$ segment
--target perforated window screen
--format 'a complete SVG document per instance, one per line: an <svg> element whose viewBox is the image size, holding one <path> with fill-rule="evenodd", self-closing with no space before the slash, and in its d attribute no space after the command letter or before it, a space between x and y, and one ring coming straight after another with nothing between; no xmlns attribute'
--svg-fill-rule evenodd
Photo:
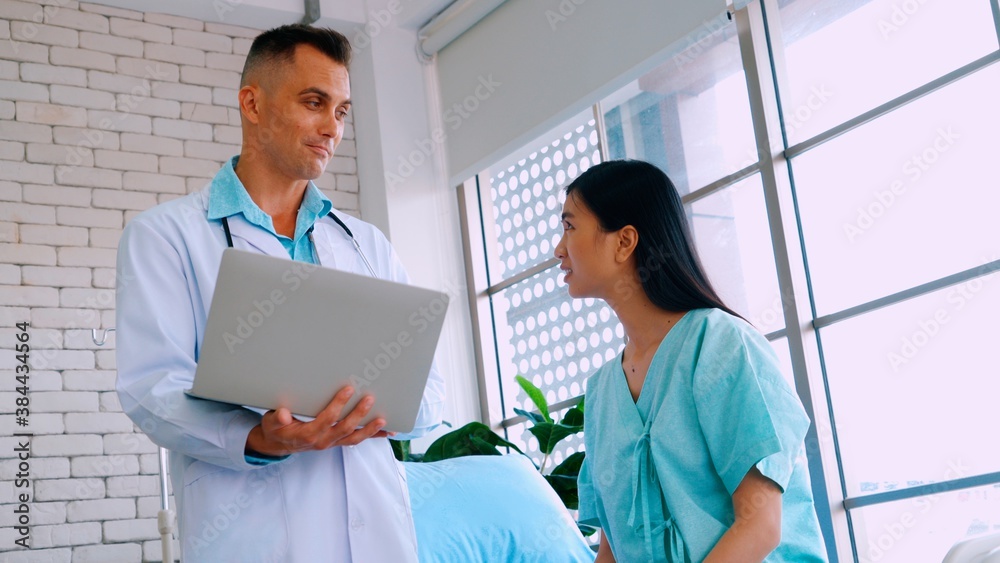
<svg viewBox="0 0 1000 563"><path fill-rule="evenodd" d="M567 132L549 141L526 157L497 172L490 180L490 189L493 205L493 214L497 229L497 250L501 260L489 272L494 283L502 279L508 279L552 257L554 249L561 235L560 216L563 202L565 198L563 189L569 182L591 166L601 161L596 123L592 118L583 124L570 124Z"/></svg>
<svg viewBox="0 0 1000 563"><path fill-rule="evenodd" d="M613 312L602 300L570 298L562 281L562 273L555 264L494 294L492 300L501 382L506 397L504 418L516 416L514 409L534 410L534 405L513 380L517 374L524 376L543 391L550 405L582 395L586 378L598 367L619 353L624 332ZM495 234L496 255L488 261L491 285L496 285L523 276L525 272L554 257L554 249L562 235L561 216L565 186L585 170L601 161L598 133L595 120L583 117L567 123L564 130L530 145L536 148L525 157L493 171L489 181L490 202L486 203L485 212L491 207ZM540 462L542 457L535 440L521 424L508 429L509 438ZM581 448L582 435L562 441L550 460L549 467ZM563 413L553 413L557 420Z"/></svg>
<svg viewBox="0 0 1000 563"><path fill-rule="evenodd" d="M572 299L556 279L562 275L558 268L553 267L505 290L494 296L498 335L502 357L510 367L503 371L503 384L518 391L505 416L514 416L513 407L528 410L535 410L530 400L515 384L513 374L523 375L543 391L550 405L584 394L585 379L598 367L616 356L622 345L623 329L612 311L603 301L592 299ZM528 449L535 451L536 441L528 440Z"/></svg>

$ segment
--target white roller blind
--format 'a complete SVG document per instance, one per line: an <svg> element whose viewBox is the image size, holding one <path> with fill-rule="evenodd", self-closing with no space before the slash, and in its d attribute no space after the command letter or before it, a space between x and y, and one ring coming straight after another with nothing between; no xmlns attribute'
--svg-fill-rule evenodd
<svg viewBox="0 0 1000 563"><path fill-rule="evenodd" d="M688 37L695 38L699 31L713 26L718 18L725 18L727 0L509 0L438 53L437 59L450 181L461 182L533 138L580 111L686 45Z"/></svg>
<svg viewBox="0 0 1000 563"><path fill-rule="evenodd" d="M431 56L438 52L489 14L506 0L458 0L418 31L419 47L425 56Z"/></svg>

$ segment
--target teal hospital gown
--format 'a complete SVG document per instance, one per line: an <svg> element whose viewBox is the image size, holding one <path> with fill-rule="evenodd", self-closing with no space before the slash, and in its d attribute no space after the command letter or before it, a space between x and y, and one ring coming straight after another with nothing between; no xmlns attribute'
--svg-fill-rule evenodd
<svg viewBox="0 0 1000 563"><path fill-rule="evenodd" d="M782 488L782 544L764 561L827 562L813 501L803 445L809 422L800 402L781 375L777 359L767 340L749 324L718 309L691 310L669 331L654 355L638 400L633 402L619 357L601 367L588 381L584 438L587 456L579 476L579 522L601 527L619 563L702 561L735 520L731 495L753 466Z"/></svg>

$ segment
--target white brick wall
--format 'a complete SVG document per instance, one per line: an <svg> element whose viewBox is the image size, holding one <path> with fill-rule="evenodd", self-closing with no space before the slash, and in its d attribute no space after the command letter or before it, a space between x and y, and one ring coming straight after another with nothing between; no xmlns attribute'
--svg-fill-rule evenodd
<svg viewBox="0 0 1000 563"><path fill-rule="evenodd" d="M155 519L159 506L157 447L123 414L115 391L114 334L103 349L93 343L89 329L113 326L116 247L124 224L144 209L202 188L227 158L240 152L241 136L236 90L246 54L257 30L64 0L0 0L0 351L0 530L0 561L158 561L161 554ZM31 321L32 355L31 400L33 527L34 550L12 553L14 480L19 461L14 458L14 371L7 352L14 346L15 322ZM354 125L349 123L337 156L317 184L342 210L360 215Z"/></svg>
<svg viewBox="0 0 1000 563"><path fill-rule="evenodd" d="M73 549L72 561L76 563L96 563L140 561L142 557L142 547L136 543L122 543L120 544L93 545L78 547ZM161 559L157 558L154 560L158 561Z"/></svg>
<svg viewBox="0 0 1000 563"><path fill-rule="evenodd" d="M38 458L32 465L32 473L43 479L57 479L69 477L70 472L69 465L69 460L65 458L50 457L48 458ZM0 462L0 481L4 481L8 482L13 480L18 469L18 465L17 460L5 460Z"/></svg>
<svg viewBox="0 0 1000 563"><path fill-rule="evenodd" d="M68 503L66 507L66 518L68 522L98 521L136 518L136 501L132 499L99 499L88 501L73 501Z"/></svg>

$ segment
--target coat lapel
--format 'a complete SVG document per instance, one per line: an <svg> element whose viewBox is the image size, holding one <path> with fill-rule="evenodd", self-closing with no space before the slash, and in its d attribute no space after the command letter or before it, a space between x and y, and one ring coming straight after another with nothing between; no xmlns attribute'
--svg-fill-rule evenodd
<svg viewBox="0 0 1000 563"><path fill-rule="evenodd" d="M337 244L347 240L345 235L340 231L339 227L334 226L331 228L330 224L332 221L327 218L322 218L315 223L313 235L315 242L316 251L322 266L341 270L352 271L350 267L345 267L343 258L344 254L343 244ZM335 228L337 232L332 232ZM336 237L339 233L340 238Z"/></svg>
<svg viewBox="0 0 1000 563"><path fill-rule="evenodd" d="M316 223L314 234L318 253L323 267L333 268L362 275L369 276L370 274L353 243L342 228L328 218L324 218ZM372 260L371 255L368 260Z"/></svg>
<svg viewBox="0 0 1000 563"><path fill-rule="evenodd" d="M253 251L277 257L289 258L288 252L275 235L247 221L241 213L228 218L231 233L233 238L234 248Z"/></svg>

